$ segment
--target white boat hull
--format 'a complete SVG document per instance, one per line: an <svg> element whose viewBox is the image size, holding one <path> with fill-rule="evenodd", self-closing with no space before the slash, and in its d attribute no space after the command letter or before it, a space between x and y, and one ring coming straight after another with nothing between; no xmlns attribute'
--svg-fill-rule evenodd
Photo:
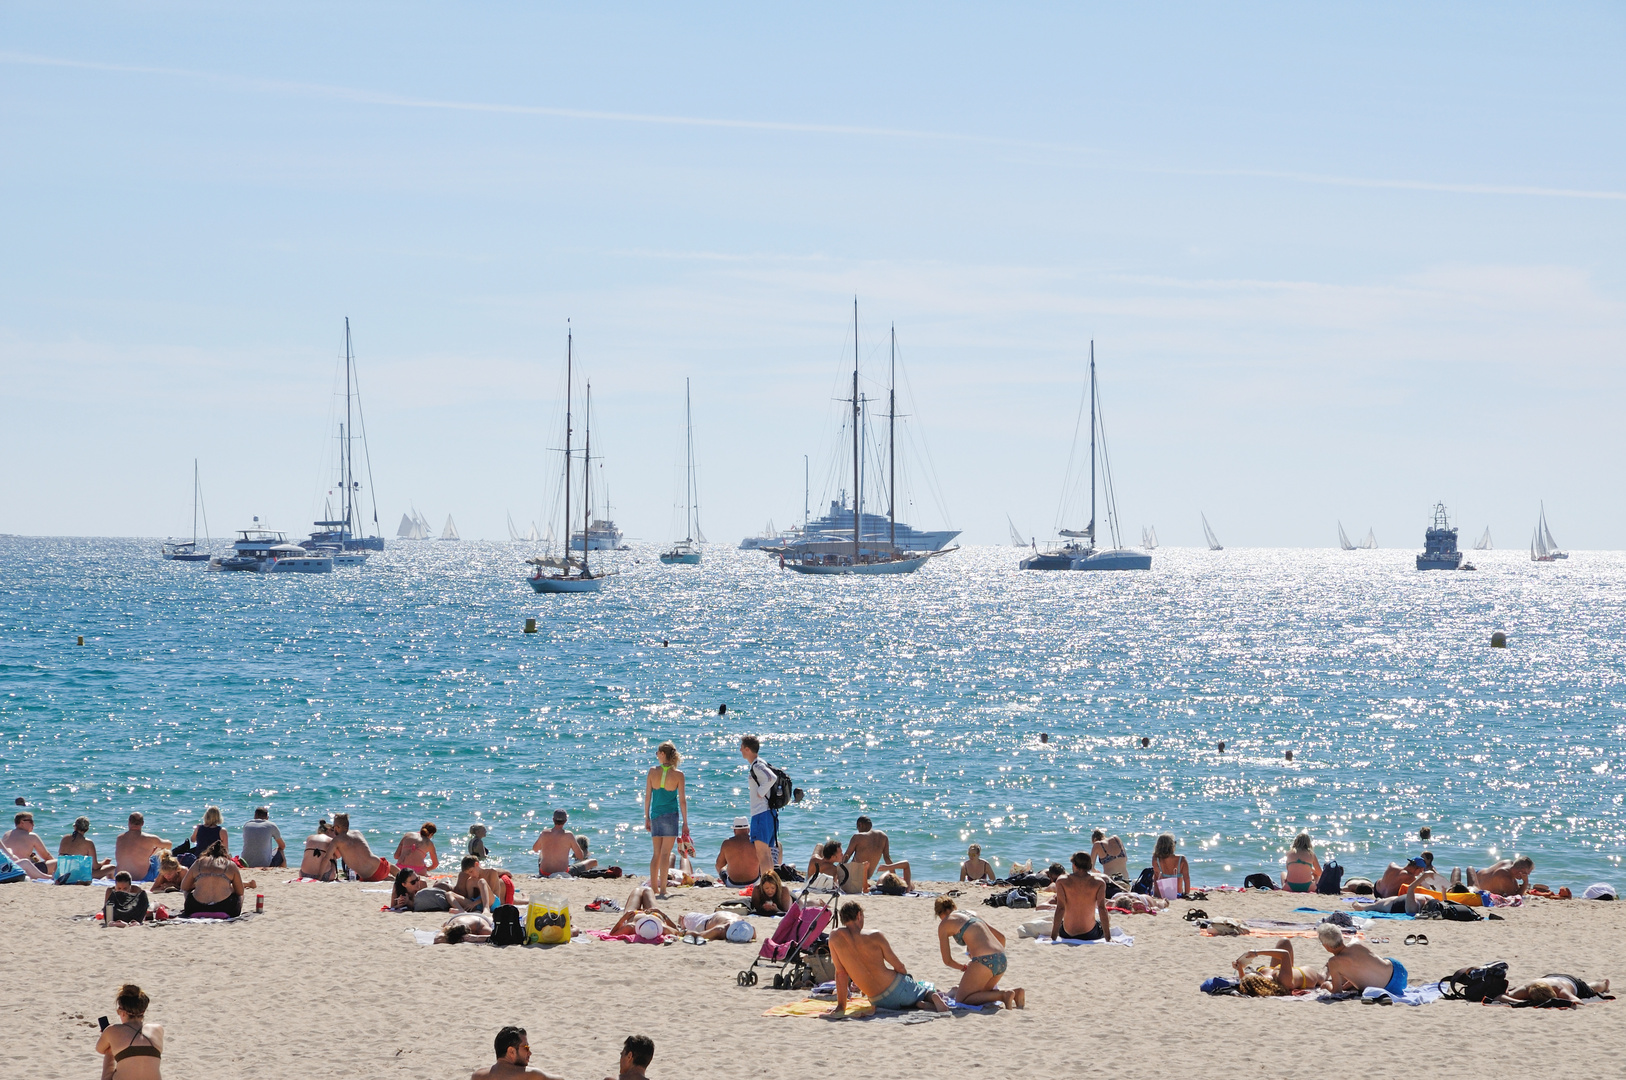
<svg viewBox="0 0 1626 1080"><path fill-rule="evenodd" d="M786 568L802 574L829 575L858 574L863 575L898 574L912 573L917 570L929 560L929 554L918 557L881 562L840 565L810 564L786 562Z"/></svg>
<svg viewBox="0 0 1626 1080"><path fill-rule="evenodd" d="M537 575L526 579L536 593L581 593L600 592L603 581L602 577L565 577Z"/></svg>
<svg viewBox="0 0 1626 1080"><path fill-rule="evenodd" d="M330 573L334 566L334 560L330 557L322 556L296 557L277 558L261 566L262 572L277 573Z"/></svg>
<svg viewBox="0 0 1626 1080"><path fill-rule="evenodd" d="M1072 570L1147 570L1151 568L1152 558L1150 554L1128 549L1105 550L1074 559L1072 565Z"/></svg>
<svg viewBox="0 0 1626 1080"><path fill-rule="evenodd" d="M701 561L701 556L699 552L669 552L660 554L659 558L662 563L668 565L699 565Z"/></svg>

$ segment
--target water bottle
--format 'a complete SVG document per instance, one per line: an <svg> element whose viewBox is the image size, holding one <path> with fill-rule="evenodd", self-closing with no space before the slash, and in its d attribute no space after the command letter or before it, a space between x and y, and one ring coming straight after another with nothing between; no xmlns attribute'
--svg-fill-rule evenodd
<svg viewBox="0 0 1626 1080"><path fill-rule="evenodd" d="M264 914L264 897L263 893L256 893L255 914Z"/></svg>
<svg viewBox="0 0 1626 1080"><path fill-rule="evenodd" d="M103 929L110 928L114 920L114 905L110 896L104 903L104 912Z"/></svg>

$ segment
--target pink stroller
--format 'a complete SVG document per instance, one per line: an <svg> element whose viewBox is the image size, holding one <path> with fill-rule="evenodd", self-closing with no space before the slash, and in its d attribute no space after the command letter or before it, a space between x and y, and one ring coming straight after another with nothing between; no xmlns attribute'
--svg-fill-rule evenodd
<svg viewBox="0 0 1626 1080"><path fill-rule="evenodd" d="M828 944L823 932L833 917L827 901L825 906L802 906L795 902L781 919L773 935L762 943L758 956L749 968L740 972L737 978L738 986L747 987L758 985L758 966L776 968L772 983L775 989L810 988L818 983L809 961L822 957L828 964Z"/></svg>

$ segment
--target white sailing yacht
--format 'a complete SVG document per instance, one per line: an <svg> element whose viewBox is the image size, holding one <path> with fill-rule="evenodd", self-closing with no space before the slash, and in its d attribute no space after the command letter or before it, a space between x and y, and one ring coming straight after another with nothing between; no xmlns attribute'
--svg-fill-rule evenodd
<svg viewBox="0 0 1626 1080"><path fill-rule="evenodd" d="M668 565L697 565L701 562L700 536L697 515L697 494L695 474L693 434L689 382L686 377L685 384L686 451L685 483L686 533L685 538L676 542L671 549L661 553L659 558L662 563Z"/></svg>
<svg viewBox="0 0 1626 1080"><path fill-rule="evenodd" d="M1490 528L1487 526L1482 535L1474 546L1475 550L1493 550L1493 545Z"/></svg>
<svg viewBox="0 0 1626 1080"><path fill-rule="evenodd" d="M413 507L410 515L404 513L397 531L397 539L416 540L422 540L429 539L432 535L432 528L425 517Z"/></svg>
<svg viewBox="0 0 1626 1080"><path fill-rule="evenodd" d="M588 567L588 555L591 545L584 543L578 563L572 556L572 547L567 542L562 558L542 557L527 561L537 569L527 580L536 593L577 593L600 592L603 582L603 574L594 574ZM570 508L572 451L571 447L572 423L573 333L567 329L567 367L563 482L564 486L563 513L563 533L567 538L571 535ZM591 463L590 450L590 382L587 388L587 415L585 447L583 452L582 517L585 538L588 532L591 510L589 495Z"/></svg>
<svg viewBox="0 0 1626 1080"><path fill-rule="evenodd" d="M335 518L331 502L325 502L323 519L314 522L315 530L301 546L334 555L336 566L363 565L367 556L345 557L349 553L385 550L384 537L380 534L376 498L373 503L371 532L366 534L361 503L362 485L354 468L353 450L356 439L356 419L360 420L363 458L371 487L370 454L367 444L349 320L345 317L345 416L339 424L339 450L337 463L340 515Z"/></svg>
<svg viewBox="0 0 1626 1080"><path fill-rule="evenodd" d="M205 534L205 550L199 552L197 527L199 511L202 504L197 458L194 462L194 523L191 541L172 540L161 545L161 555L164 560L191 562L208 562L211 558L212 543L208 535L206 510L203 511Z"/></svg>
<svg viewBox="0 0 1626 1080"><path fill-rule="evenodd" d="M1356 545L1351 542L1342 526L1341 521L1338 521L1338 532L1340 548L1345 551L1356 550Z"/></svg>
<svg viewBox="0 0 1626 1080"><path fill-rule="evenodd" d="M1203 531L1210 551L1217 551L1224 550L1206 519L1206 516L1199 513L1202 518Z"/></svg>
<svg viewBox="0 0 1626 1080"><path fill-rule="evenodd" d="M445 524L439 537L440 541L460 541L460 536L454 522L452 515L448 514Z"/></svg>
<svg viewBox="0 0 1626 1080"><path fill-rule="evenodd" d="M1364 550L1375 550L1379 547L1375 537L1375 532L1373 528L1369 526L1369 531L1367 535L1360 544L1359 547Z"/></svg>
<svg viewBox="0 0 1626 1080"><path fill-rule="evenodd" d="M1098 391L1092 339L1090 347L1089 383L1090 415L1090 521L1084 530L1058 529L1059 535L1068 541L1060 546L1034 554L1018 563L1025 570L1134 570L1151 568L1151 555L1123 547L1120 542L1114 489L1104 430L1098 407ZM1097 511L1096 496L1096 471L1098 458L1101 465L1108 527L1113 547L1101 551L1096 548ZM1088 545L1079 544L1077 540L1088 540Z"/></svg>
<svg viewBox="0 0 1626 1080"><path fill-rule="evenodd" d="M1154 550L1160 545L1154 527L1143 527L1142 534L1142 546L1145 550L1150 551Z"/></svg>
<svg viewBox="0 0 1626 1080"><path fill-rule="evenodd" d="M1023 537L1017 529L1009 515L1007 515L1007 519L1010 531L1011 545L1017 547L1024 548L1029 546L1029 541Z"/></svg>
<svg viewBox="0 0 1626 1080"><path fill-rule="evenodd" d="M1531 560L1537 562L1546 562L1568 559L1569 555L1560 549L1546 522L1543 502L1537 525L1532 537L1530 552Z"/></svg>

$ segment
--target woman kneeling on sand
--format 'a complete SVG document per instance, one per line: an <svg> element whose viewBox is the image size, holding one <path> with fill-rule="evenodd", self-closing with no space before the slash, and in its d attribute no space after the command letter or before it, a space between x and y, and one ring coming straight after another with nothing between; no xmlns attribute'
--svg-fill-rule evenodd
<svg viewBox="0 0 1626 1080"><path fill-rule="evenodd" d="M980 1005L999 1000L1008 1008L1025 1008L1025 989L995 990L1007 967L1004 936L979 917L958 910L954 900L946 897L937 900L933 908L939 920L938 934L943 961L946 965L963 973L953 996L962 1005ZM969 963L959 963L952 958L949 944L952 939L967 948Z"/></svg>

